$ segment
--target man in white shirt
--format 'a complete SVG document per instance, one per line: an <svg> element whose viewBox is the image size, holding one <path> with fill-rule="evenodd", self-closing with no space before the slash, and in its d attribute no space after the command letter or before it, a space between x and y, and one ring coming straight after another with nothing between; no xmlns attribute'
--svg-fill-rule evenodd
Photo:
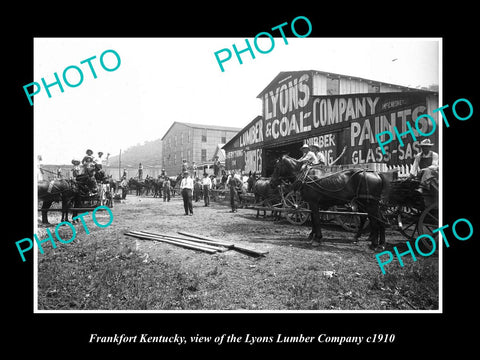
<svg viewBox="0 0 480 360"><path fill-rule="evenodd" d="M428 139L423 139L420 143L421 152L415 155L413 164L410 172L410 176L419 179L421 184L428 188L431 183L438 178L439 158L437 153L430 150L434 144Z"/></svg>
<svg viewBox="0 0 480 360"><path fill-rule="evenodd" d="M210 202L210 191L212 188L212 182L207 173L204 173L203 176L201 183L203 190L203 194L205 206L209 206Z"/></svg>
<svg viewBox="0 0 480 360"><path fill-rule="evenodd" d="M306 143L301 148L303 155L298 161L305 163L312 164L316 164L317 162L317 158L315 154Z"/></svg>
<svg viewBox="0 0 480 360"><path fill-rule="evenodd" d="M183 178L180 185L180 188L184 204L185 214L186 215L193 215L193 205L192 201L194 184L193 180L190 176L188 171L184 171L183 176Z"/></svg>
<svg viewBox="0 0 480 360"><path fill-rule="evenodd" d="M320 146L318 144L314 143L313 142L310 146L311 151L315 154L317 162L313 164L318 164L325 165L326 163L324 155L320 150Z"/></svg>

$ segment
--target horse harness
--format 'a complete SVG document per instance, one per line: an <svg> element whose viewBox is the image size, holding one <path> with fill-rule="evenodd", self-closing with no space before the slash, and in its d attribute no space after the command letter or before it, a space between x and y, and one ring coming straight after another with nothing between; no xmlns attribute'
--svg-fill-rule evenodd
<svg viewBox="0 0 480 360"><path fill-rule="evenodd" d="M351 176L343 185L343 186L336 189L330 189L322 186L318 181L327 178L336 174L340 173L341 171L333 173L324 174L323 176L319 175L314 175L316 178L309 174L312 169L316 170L315 167L307 166L296 176L296 178L293 185L298 184L310 186L314 186L319 189L323 193L325 193L329 196L338 200L343 200L343 198L339 196L332 195L332 193L338 193L344 191L348 183L352 180L355 175L362 173L365 184L365 194L360 194L361 184L362 186L361 180L358 184L355 190L355 195L351 202L356 204L361 205L358 201L360 199L380 201L380 198L370 194L369 193L368 181L365 175L368 172L375 172L372 170L366 169L364 168L356 170Z"/></svg>

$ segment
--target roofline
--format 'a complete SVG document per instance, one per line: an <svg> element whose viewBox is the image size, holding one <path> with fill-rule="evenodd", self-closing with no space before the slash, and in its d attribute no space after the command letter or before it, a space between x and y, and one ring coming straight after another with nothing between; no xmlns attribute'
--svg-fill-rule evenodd
<svg viewBox="0 0 480 360"><path fill-rule="evenodd" d="M175 124L180 124L191 128L202 129L220 130L231 131L239 131L243 128L229 127L217 125L212 125L198 124L175 121L172 124L165 133L163 137L161 139L162 141L172 128Z"/></svg>
<svg viewBox="0 0 480 360"><path fill-rule="evenodd" d="M257 96L257 98L261 98L265 92L266 89L270 87L274 80L283 73L302 73L319 74L341 78L346 78L364 81L368 83L374 83L382 85L387 85L409 90L410 91L429 91L427 90L423 90L409 87L401 85L394 84L381 81L363 78L356 76L347 75L343 74L338 74L336 73L317 70L298 70L296 71L282 71L275 76L275 77Z"/></svg>
<svg viewBox="0 0 480 360"><path fill-rule="evenodd" d="M241 129L238 132L235 136L234 136L226 143L220 148L225 149L226 146L229 145L235 141L239 136L241 131L245 130L247 128L252 124L260 119L264 118L261 116L263 115L257 115L257 116Z"/></svg>

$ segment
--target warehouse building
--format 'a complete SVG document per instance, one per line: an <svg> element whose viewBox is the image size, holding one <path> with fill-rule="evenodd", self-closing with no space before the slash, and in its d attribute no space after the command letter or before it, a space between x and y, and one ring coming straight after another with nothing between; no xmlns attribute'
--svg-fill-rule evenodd
<svg viewBox="0 0 480 360"><path fill-rule="evenodd" d="M175 175L181 172L182 159L186 159L189 165L194 162L199 165L212 162L214 155L218 153L218 144L225 144L242 129L238 128L210 125L206 125L182 122L174 122L170 127L162 138L162 165L168 175Z"/></svg>
<svg viewBox="0 0 480 360"><path fill-rule="evenodd" d="M420 150L418 144L424 138L418 134L416 142L409 137L401 138L405 144L401 147L397 139L390 143L386 155L382 154L375 137L377 133L384 131L392 131L395 126L403 132L407 130L406 121L413 123L419 115L428 113L438 122L438 114L431 112L438 107L438 93L421 90L355 77L312 70L280 72L257 97L262 100L262 115L256 117L224 146L227 170L235 170L247 173L251 171L270 177L276 160L282 155L287 154L298 159L301 155L300 147L305 143L317 143L325 156L328 165L333 163L345 165L372 164L385 164L385 166L401 166L405 169L412 165L414 155ZM429 133L433 126L425 118L418 123L423 133ZM438 152L438 131L428 137L435 143L433 150Z"/></svg>

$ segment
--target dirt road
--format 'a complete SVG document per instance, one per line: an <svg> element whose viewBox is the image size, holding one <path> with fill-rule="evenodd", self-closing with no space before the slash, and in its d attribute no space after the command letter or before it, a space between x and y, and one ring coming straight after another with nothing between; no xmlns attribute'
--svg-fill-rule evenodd
<svg viewBox="0 0 480 360"><path fill-rule="evenodd" d="M410 258L405 260L405 268L393 263L387 269L387 274L383 276L373 253L369 248L365 237L356 245L350 241L352 235L332 225L324 231L324 244L313 248L306 239L309 232L309 227L292 225L285 221L274 222L272 218L256 218L253 210L242 209L232 214L227 204L212 202L210 207L203 207L203 201L194 203L194 216L185 216L181 199L177 196L169 202L156 198L129 195L124 202L115 204L113 209L114 219L112 225L104 229L96 228L91 221L86 223L94 230L87 236L78 224L77 239L54 250L48 249L44 255L39 255L39 309L184 310L422 310L438 308L438 257L420 258L415 262ZM252 257L232 250L212 255L163 243L132 238L123 234L130 230L142 230L173 235L182 230L228 241L269 253L264 257ZM387 231L387 250L394 245L401 246L406 240L397 232ZM52 212L50 222L59 221ZM46 230L40 226L39 233Z"/></svg>

